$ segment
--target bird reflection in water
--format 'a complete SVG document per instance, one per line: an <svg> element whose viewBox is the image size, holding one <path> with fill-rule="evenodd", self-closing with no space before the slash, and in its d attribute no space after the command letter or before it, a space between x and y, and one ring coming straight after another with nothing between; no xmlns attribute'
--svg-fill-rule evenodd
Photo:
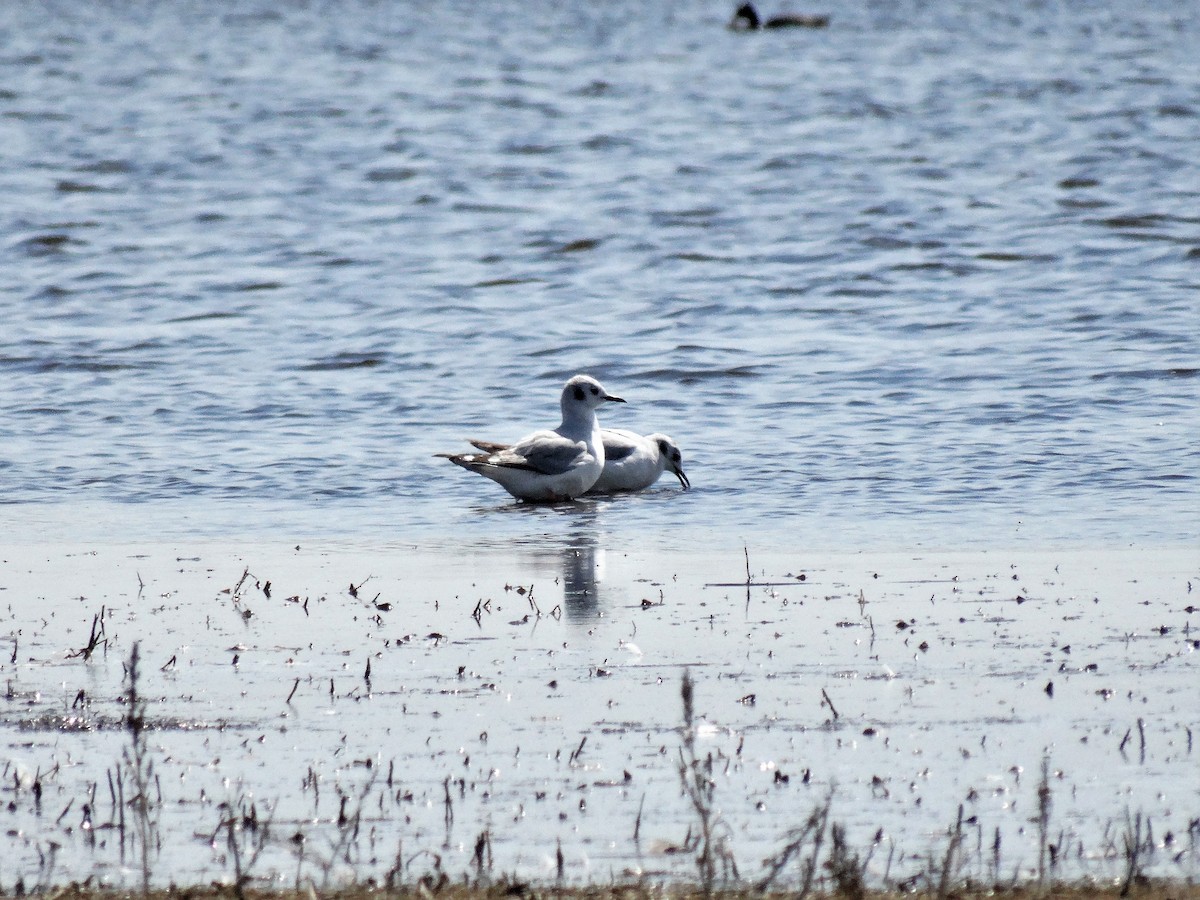
<svg viewBox="0 0 1200 900"><path fill-rule="evenodd" d="M577 501L570 505L570 523L568 528L555 534L546 534L535 544L525 544L525 555L529 564L544 577L552 574L556 584L562 588L562 613L569 621L580 622L594 618L600 611L605 552L600 545L600 533L597 521L598 503ZM563 503L560 508L565 511L568 505ZM543 613L547 609L543 601Z"/></svg>
<svg viewBox="0 0 1200 900"><path fill-rule="evenodd" d="M604 574L604 550L600 547L596 532L592 529L572 535L561 548L562 584L565 616L571 620L593 619L600 610L600 587Z"/></svg>

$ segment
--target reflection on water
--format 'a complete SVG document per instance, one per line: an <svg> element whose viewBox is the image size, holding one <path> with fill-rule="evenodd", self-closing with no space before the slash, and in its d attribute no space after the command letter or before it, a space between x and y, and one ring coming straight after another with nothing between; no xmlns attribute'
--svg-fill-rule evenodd
<svg viewBox="0 0 1200 900"><path fill-rule="evenodd" d="M569 621L582 622L594 618L601 609L601 594L604 575L605 551L603 544L607 502L585 498L571 502L548 505L505 503L501 510L507 514L528 517L543 525L553 525L557 530L514 544L519 557L534 571L552 578L561 591L564 615ZM486 514L496 514L497 509L482 510Z"/></svg>
<svg viewBox="0 0 1200 900"><path fill-rule="evenodd" d="M562 562L562 586L566 615L571 619L579 621L593 619L601 607L601 587L604 577L605 551L600 545L594 521L574 529L559 551Z"/></svg>

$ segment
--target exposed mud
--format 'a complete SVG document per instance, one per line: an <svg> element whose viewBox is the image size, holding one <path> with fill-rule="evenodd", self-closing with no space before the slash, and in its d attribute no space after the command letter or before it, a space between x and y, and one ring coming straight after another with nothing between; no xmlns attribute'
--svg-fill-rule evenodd
<svg viewBox="0 0 1200 900"><path fill-rule="evenodd" d="M1200 837L1200 707L1195 554L1179 551L807 556L728 549L702 556L606 555L598 541L453 555L404 547L104 546L76 554L55 546L1 548L0 600L9 620L0 729L6 752L1 795L8 810L5 871L28 886L94 878L105 884L135 884L140 858L130 813L127 657L139 642L155 848L150 861L155 883L199 884L231 878L237 863L272 885L289 884L302 873L318 882L484 870L578 884L641 875L686 879L696 876L697 811L681 790L681 675L687 667L695 686L694 747L711 772L713 832L743 878L755 879L823 803L859 854L870 884L904 886L957 845L956 871L983 881L1122 876L1133 837L1145 874L1195 878Z"/></svg>

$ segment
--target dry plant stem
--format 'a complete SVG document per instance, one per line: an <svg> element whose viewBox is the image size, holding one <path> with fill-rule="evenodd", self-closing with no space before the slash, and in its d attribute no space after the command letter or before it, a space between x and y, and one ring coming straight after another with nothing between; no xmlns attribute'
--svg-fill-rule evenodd
<svg viewBox="0 0 1200 900"><path fill-rule="evenodd" d="M748 554L748 547L744 546L745 563L746 571L746 606L748 610L751 602L751 591L752 579Z"/></svg>
<svg viewBox="0 0 1200 900"><path fill-rule="evenodd" d="M106 614L106 607L102 605L101 611L94 615L88 642L86 646L68 655L72 658L82 658L86 661L90 660L97 647L103 646L107 653L108 640L104 625L104 621ZM16 654L16 649L14 644L14 663Z"/></svg>
<svg viewBox="0 0 1200 900"><path fill-rule="evenodd" d="M395 859L392 866L385 875L384 881L384 885L387 891L392 892L397 890L403 884L404 874L403 843L402 839L397 842L397 849Z"/></svg>
<svg viewBox="0 0 1200 900"><path fill-rule="evenodd" d="M949 895L951 890L954 885L958 851L963 839L962 827L963 823L963 806L959 805L956 823L950 833L945 855L940 868L939 883L937 893L938 900L945 900Z"/></svg>
<svg viewBox="0 0 1200 900"><path fill-rule="evenodd" d="M240 796L234 803L221 803L219 808L223 814L213 834L212 842L215 843L218 834L224 829L227 848L234 867L234 892L238 900L245 900L245 889L251 880L251 872L265 848L269 839L271 819L259 823L256 806L252 805L250 811L246 813L244 796ZM244 855L244 843L249 843L249 856Z"/></svg>
<svg viewBox="0 0 1200 900"><path fill-rule="evenodd" d="M715 808L714 760L711 752L702 759L697 755L695 739L694 691L689 671L685 669L682 677L681 696L683 707L683 742L679 752L679 773L684 793L690 801L697 817L698 836L693 844L690 838L685 842L685 848L695 850L700 886L706 897L712 896L716 881L718 860L722 866L727 877L737 878L736 862L723 837L716 832L725 826Z"/></svg>
<svg viewBox="0 0 1200 900"><path fill-rule="evenodd" d="M343 794L337 823L338 829L338 838L332 844L328 858L322 862L323 876L321 891L328 891L334 868L339 860L347 864L351 864L350 849L357 844L362 817L362 811L367 798L375 783L376 777L374 773L364 784L355 801L353 809L347 810L351 799L348 795Z"/></svg>
<svg viewBox="0 0 1200 900"><path fill-rule="evenodd" d="M523 883L504 880L488 887L474 886L460 879L453 881L438 867L433 872L388 894L394 900L427 900L435 896L440 900L503 900L507 897L535 900L694 900L698 893L695 885L663 886L652 881L637 883L614 882L582 887L560 887L543 891ZM348 884L321 893L307 877L293 890L283 888L253 889L245 892L249 900L379 900L385 896L378 885L369 882ZM128 890L79 882L39 894L53 900L128 900ZM1086 882L1056 886L1049 895L1058 900L1119 900L1119 886ZM215 883L187 888L157 889L151 893L152 900L229 900L233 895L231 887ZM1034 887L997 888L990 886L964 886L953 893L958 900L1038 900ZM1183 882L1151 882L1136 892L1140 900L1200 900L1200 886ZM720 900L762 900L762 896L747 888L719 892ZM865 900L913 900L914 895L893 890L867 893ZM39 892L19 879L14 887L7 884L2 896L28 896ZM795 893L779 891L764 895L769 900L795 900ZM817 895L833 899L832 893Z"/></svg>
<svg viewBox="0 0 1200 900"><path fill-rule="evenodd" d="M697 758L695 746L694 707L694 690L689 670L685 669L682 677L681 694L683 709L683 744L680 749L679 772L684 792L690 801L698 819L699 838L696 847L698 872L705 895L711 894L715 877L715 867L712 855L711 839L712 797L711 767L706 771L703 762Z"/></svg>
<svg viewBox="0 0 1200 900"><path fill-rule="evenodd" d="M800 872L800 886L795 900L805 900L812 892L819 865L820 855L826 833L833 795L832 787L823 804L813 808L803 826L788 832L788 842L780 853L763 861L768 870L767 875L757 883L756 888L759 892L767 891L792 859L796 858L799 862ZM805 846L810 846L809 852L804 854Z"/></svg>
<svg viewBox="0 0 1200 900"><path fill-rule="evenodd" d="M831 847L826 865L829 871L835 887L835 893L850 900L862 900L866 895L864 876L866 862L860 862L859 857L850 850L846 838L844 825L835 824L830 828L831 840Z"/></svg>
<svg viewBox="0 0 1200 900"><path fill-rule="evenodd" d="M151 877L151 854L157 847L157 820L151 815L150 786L154 780L153 763L149 758L145 730L145 702L139 694L139 677L140 649L136 641L132 647L127 669L127 711L125 726L131 743L123 752L123 766L134 790L134 796L129 800L135 836L139 847L143 896L149 894Z"/></svg>
<svg viewBox="0 0 1200 900"><path fill-rule="evenodd" d="M1131 822L1127 816L1125 833L1123 839L1126 863L1126 875L1120 891L1120 897L1127 897L1136 885L1140 885L1146 880L1142 870L1140 858L1142 846L1142 815L1139 811Z"/></svg>
<svg viewBox="0 0 1200 900"><path fill-rule="evenodd" d="M824 705L827 705L833 715L833 721L836 723L840 716L826 690L822 687L822 696Z"/></svg>
<svg viewBox="0 0 1200 900"><path fill-rule="evenodd" d="M1049 784L1049 759L1043 756L1041 777L1038 788L1038 808L1039 812L1038 821L1039 848L1038 867L1038 891L1045 891L1048 862L1050 856L1048 839L1049 825L1051 810L1051 792Z"/></svg>
<svg viewBox="0 0 1200 900"><path fill-rule="evenodd" d="M482 887L490 883L490 877L493 861L490 830L485 828L478 836L475 843L473 861L475 869L477 884Z"/></svg>

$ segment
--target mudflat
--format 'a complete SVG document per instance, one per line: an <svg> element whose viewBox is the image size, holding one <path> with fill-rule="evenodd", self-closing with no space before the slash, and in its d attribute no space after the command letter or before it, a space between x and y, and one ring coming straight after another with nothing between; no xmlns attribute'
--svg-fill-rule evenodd
<svg viewBox="0 0 1200 900"><path fill-rule="evenodd" d="M838 890L831 854L853 861L866 890L936 890L978 885L1171 883L1166 897L1195 889L1200 838L1196 686L1200 672L1196 553L1188 548L817 553L712 545L689 552L607 552L602 538L483 548L390 544L185 541L72 545L31 540L0 545L0 603L8 616L0 726L5 748L4 890L86 885L92 890L220 884L278 890L311 884L322 892L374 885L570 888L582 897L606 884L660 885L684 894L701 886L801 888Z"/></svg>

